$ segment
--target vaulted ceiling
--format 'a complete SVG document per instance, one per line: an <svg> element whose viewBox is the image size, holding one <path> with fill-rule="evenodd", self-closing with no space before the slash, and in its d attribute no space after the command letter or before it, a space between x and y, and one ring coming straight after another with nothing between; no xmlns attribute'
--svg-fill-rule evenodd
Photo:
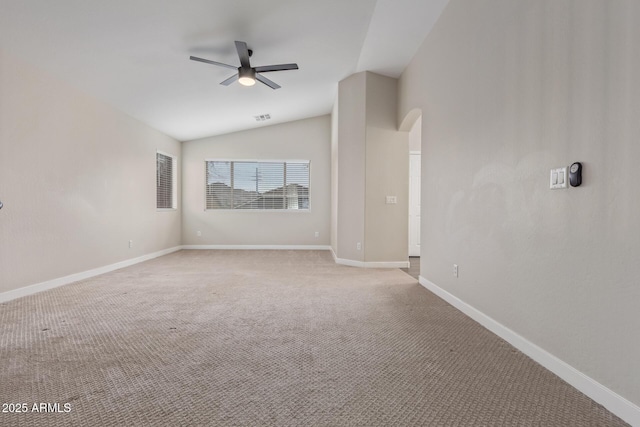
<svg viewBox="0 0 640 427"><path fill-rule="evenodd" d="M29 62L122 111L181 141L300 119L330 113L337 91L337 83L354 72L368 70L394 77L399 76L440 15L449 0L109 0L0 0L0 47L20 59ZM219 85L235 71L189 60L191 55L239 66L234 40L245 41L254 52L251 61L253 66L297 62L300 70L269 73L267 77L281 85L281 89L273 90L263 85L244 87L236 83L229 86ZM257 122L253 116L270 113L271 121Z"/></svg>

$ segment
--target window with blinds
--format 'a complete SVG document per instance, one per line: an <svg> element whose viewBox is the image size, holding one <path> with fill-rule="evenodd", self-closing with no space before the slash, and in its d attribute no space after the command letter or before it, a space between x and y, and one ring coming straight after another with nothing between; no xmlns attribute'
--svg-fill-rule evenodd
<svg viewBox="0 0 640 427"><path fill-rule="evenodd" d="M206 209L282 210L309 210L309 196L310 166L308 161L234 161L212 160L205 162L206 172Z"/></svg>
<svg viewBox="0 0 640 427"><path fill-rule="evenodd" d="M176 172L175 157L158 151L156 155L157 177L157 209L175 209L177 197L176 190Z"/></svg>

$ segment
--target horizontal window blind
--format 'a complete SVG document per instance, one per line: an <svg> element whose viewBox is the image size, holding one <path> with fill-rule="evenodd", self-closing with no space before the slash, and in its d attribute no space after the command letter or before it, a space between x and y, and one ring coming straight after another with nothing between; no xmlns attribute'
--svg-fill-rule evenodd
<svg viewBox="0 0 640 427"><path fill-rule="evenodd" d="M206 161L206 209L282 210L309 210L309 161L290 162L286 161L214 161Z"/></svg>
<svg viewBox="0 0 640 427"><path fill-rule="evenodd" d="M171 209L175 208L175 173L174 158L168 155L157 153L157 209Z"/></svg>

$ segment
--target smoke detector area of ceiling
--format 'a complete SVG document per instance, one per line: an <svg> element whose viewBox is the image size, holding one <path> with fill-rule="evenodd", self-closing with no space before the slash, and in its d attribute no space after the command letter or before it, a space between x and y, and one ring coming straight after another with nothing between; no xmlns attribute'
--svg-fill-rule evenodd
<svg viewBox="0 0 640 427"><path fill-rule="evenodd" d="M262 122L271 119L270 114L262 114L264 115L260 115L254 116L254 117L257 122Z"/></svg>

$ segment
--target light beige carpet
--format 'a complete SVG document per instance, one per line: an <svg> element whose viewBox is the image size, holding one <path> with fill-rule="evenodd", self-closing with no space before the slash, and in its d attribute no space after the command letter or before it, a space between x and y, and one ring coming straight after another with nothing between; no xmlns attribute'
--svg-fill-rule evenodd
<svg viewBox="0 0 640 427"><path fill-rule="evenodd" d="M0 402L28 403L29 413L0 414L0 425L95 426L105 425L334 426L518 426L619 426L625 423L420 286L413 278L398 270L370 270L335 265L327 251L182 251L132 267L0 305ZM32 413L33 403L71 404L69 413Z"/></svg>

